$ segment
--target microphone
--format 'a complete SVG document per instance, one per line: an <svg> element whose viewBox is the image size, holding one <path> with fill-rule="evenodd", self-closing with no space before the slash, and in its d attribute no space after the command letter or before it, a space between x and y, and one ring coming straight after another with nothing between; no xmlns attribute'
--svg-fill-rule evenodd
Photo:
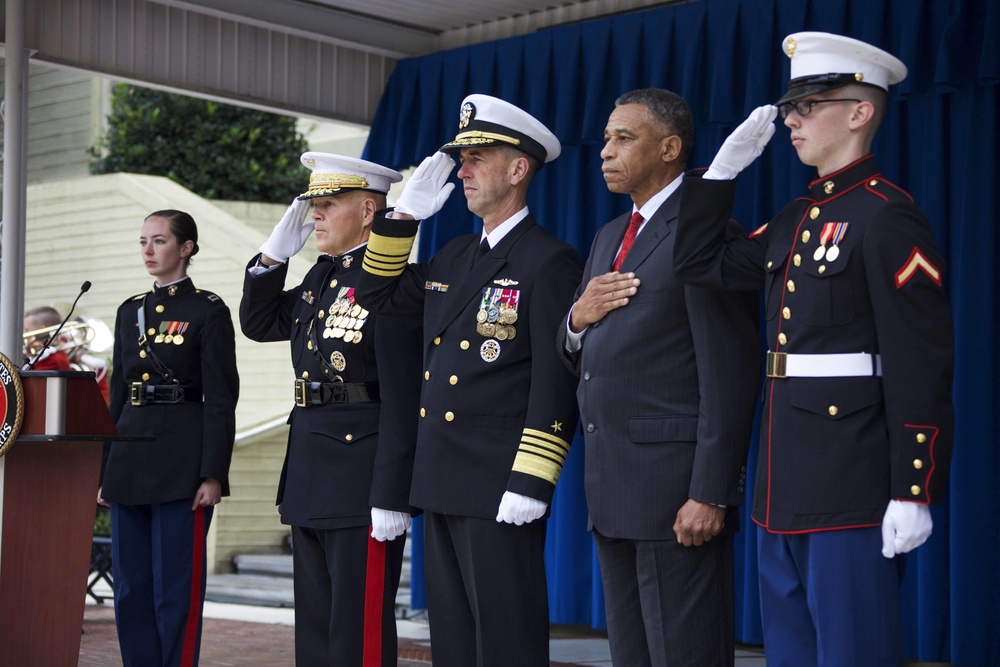
<svg viewBox="0 0 1000 667"><path fill-rule="evenodd" d="M21 370L32 370L37 362L42 356L59 334L72 315L76 305L80 298L91 288L92 284L90 281L85 281L82 285L78 294L73 302L69 311L64 319L53 334L51 334L37 354L23 365Z"/></svg>

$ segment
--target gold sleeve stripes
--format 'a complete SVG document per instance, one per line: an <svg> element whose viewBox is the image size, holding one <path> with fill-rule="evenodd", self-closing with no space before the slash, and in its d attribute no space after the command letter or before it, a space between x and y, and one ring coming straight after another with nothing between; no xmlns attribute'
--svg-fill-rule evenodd
<svg viewBox="0 0 1000 667"><path fill-rule="evenodd" d="M569 451L570 444L561 438L539 430L525 428L522 435L512 470L518 472L543 479L555 485L559 477Z"/></svg>
<svg viewBox="0 0 1000 667"><path fill-rule="evenodd" d="M408 259L415 237L393 237L380 235L373 232L370 236L363 262L363 269L372 274L387 277L394 277L400 275L408 263Z"/></svg>

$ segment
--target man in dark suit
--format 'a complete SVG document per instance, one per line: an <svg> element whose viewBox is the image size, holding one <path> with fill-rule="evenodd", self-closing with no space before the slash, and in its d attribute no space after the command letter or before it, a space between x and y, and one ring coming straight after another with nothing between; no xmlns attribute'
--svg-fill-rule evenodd
<svg viewBox="0 0 1000 667"><path fill-rule="evenodd" d="M552 343L580 276L581 262L576 252L536 224L526 205L526 191L535 172L561 152L559 142L542 123L508 102L484 95L472 95L463 100L457 137L441 150L461 154L461 178L470 211L483 218L483 233L457 237L426 263L407 265L418 221L438 212L454 186L445 183L454 165L450 156L440 152L425 160L411 178L394 211L376 219L357 290L359 302L374 313L422 313L424 321L424 378L410 502L425 510L425 564L434 664L439 667L542 667L548 665L548 610L543 555L547 509L577 421L573 377L562 365Z"/></svg>
<svg viewBox="0 0 1000 667"><path fill-rule="evenodd" d="M703 177L687 177L682 190L684 201L675 247L677 272L684 282L737 290L765 288L768 352L761 439L752 510L757 533L762 620L768 667L855 665L900 666L904 662L898 586L906 553L922 544L933 531L929 504L942 501L948 477L953 427L951 392L954 342L948 298L942 286L945 266L927 217L911 196L885 178L869 149L887 107L887 87L906 78L906 65L888 52L852 38L818 31L789 34L781 44L792 65L788 90L776 104L759 107L726 140ZM801 162L818 170L808 189L750 235L726 239L719 231L733 204L736 176L759 156L774 133L779 112Z"/></svg>
<svg viewBox="0 0 1000 667"><path fill-rule="evenodd" d="M294 567L296 665L395 666L397 657L394 606L410 512L408 498L419 384L419 319L375 316L356 303L354 291L375 212L384 206L390 185L402 178L397 172L360 159L311 151L302 155L302 163L312 170L309 189L292 204L246 272L239 318L243 332L254 341L290 341L295 380L288 446L276 497L282 522L292 526ZM314 227L321 255L298 286L284 290L288 258L300 251Z"/></svg>
<svg viewBox="0 0 1000 667"><path fill-rule="evenodd" d="M558 332L558 343L567 365L580 377L577 393L586 444L585 488L604 586L612 661L629 667L724 666L734 662L734 610L733 533L737 530L760 359L757 337L757 293L728 293L685 287L674 277L672 255L682 173L694 138L691 112L682 98L663 89L642 89L620 96L606 126L602 172L611 192L630 194L634 210L604 225L595 238L575 303Z"/></svg>

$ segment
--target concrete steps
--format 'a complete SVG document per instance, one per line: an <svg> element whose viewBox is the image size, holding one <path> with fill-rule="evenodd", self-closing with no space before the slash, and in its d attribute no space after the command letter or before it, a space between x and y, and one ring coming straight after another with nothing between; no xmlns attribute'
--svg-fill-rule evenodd
<svg viewBox="0 0 1000 667"><path fill-rule="evenodd" d="M207 578L206 601L273 607L294 607L292 555L259 555L247 554L234 557L235 574L210 574ZM410 610L410 580L411 568L410 553L411 549L410 540L407 540L399 587L395 603L396 619L405 619L424 614L422 610Z"/></svg>

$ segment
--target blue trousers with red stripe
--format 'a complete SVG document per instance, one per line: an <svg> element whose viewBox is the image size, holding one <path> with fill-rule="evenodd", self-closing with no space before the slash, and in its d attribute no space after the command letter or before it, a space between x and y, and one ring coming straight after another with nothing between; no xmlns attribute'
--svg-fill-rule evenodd
<svg viewBox="0 0 1000 667"><path fill-rule="evenodd" d="M194 667L198 665L202 625L202 613L206 581L206 538L214 508L191 509L192 499L186 499L150 505L129 505L111 503L111 520L115 616L123 667Z"/></svg>
<svg viewBox="0 0 1000 667"><path fill-rule="evenodd" d="M758 526L759 577L765 653L768 667L902 667L903 659L899 589L905 556L887 559L881 555L882 541L880 526L796 534L773 534Z"/></svg>

